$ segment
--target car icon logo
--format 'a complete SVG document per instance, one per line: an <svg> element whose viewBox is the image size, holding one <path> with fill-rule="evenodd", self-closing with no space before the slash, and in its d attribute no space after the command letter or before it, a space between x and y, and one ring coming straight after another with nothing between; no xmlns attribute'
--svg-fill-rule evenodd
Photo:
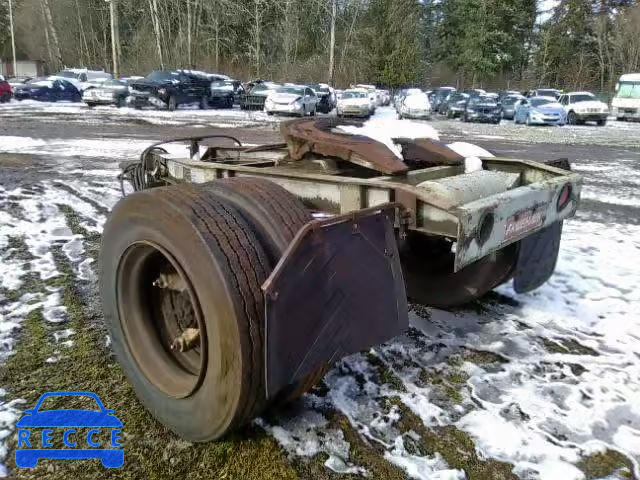
<svg viewBox="0 0 640 480"><path fill-rule="evenodd" d="M124 462L124 452L120 445L122 423L114 414L114 410L106 409L95 393L78 391L60 391L45 393L41 396L34 408L25 410L25 415L15 424L18 431L18 444L15 454L15 463L20 468L34 468L40 459L100 459L103 466L107 468L120 468ZM69 409L41 410L42 403L48 397L88 397L94 400L99 410ZM63 430L62 440L66 448L53 448L54 428L57 434ZM109 430L109 445L101 445L99 438L103 430ZM82 435L78 432L78 428L89 429L86 435Z"/></svg>

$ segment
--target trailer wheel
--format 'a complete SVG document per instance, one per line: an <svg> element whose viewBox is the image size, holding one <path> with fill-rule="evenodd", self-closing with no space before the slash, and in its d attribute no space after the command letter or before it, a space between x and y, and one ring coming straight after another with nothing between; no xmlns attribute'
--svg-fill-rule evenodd
<svg viewBox="0 0 640 480"><path fill-rule="evenodd" d="M443 241L434 241L430 237L411 231L408 238L400 250L401 259L408 297L415 302L438 308L448 308L460 306L471 302L483 296L491 290L512 277L517 257L517 242L477 261L457 272L453 271L454 255L451 251L451 243Z"/></svg>
<svg viewBox="0 0 640 480"><path fill-rule="evenodd" d="M111 338L114 352L143 405L165 425L183 437L192 441L206 441L216 439L253 418L264 407L263 302L261 287L269 272L269 260L259 240L238 210L210 191L194 185L182 185L151 189L129 195L117 204L105 226L100 257L100 287L105 319ZM171 349L172 340L187 332L187 328L198 329L199 337L186 351Z"/></svg>
<svg viewBox="0 0 640 480"><path fill-rule="evenodd" d="M265 179L244 177L236 177L209 182L205 187L223 202L231 205L241 212L244 219L252 228L268 256L271 272L299 230L307 223L313 219L309 211L300 200L285 189L274 183ZM277 403L284 403L294 400L309 390L322 379L327 370L326 366L322 366L309 375L278 394Z"/></svg>

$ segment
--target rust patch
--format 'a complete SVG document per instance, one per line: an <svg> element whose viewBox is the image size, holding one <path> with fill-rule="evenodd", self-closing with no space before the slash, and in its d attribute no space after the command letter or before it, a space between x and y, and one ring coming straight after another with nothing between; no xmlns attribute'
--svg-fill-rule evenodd
<svg viewBox="0 0 640 480"><path fill-rule="evenodd" d="M339 121L331 118L301 119L285 122L281 126L281 132L286 142L291 160L298 161L310 153L337 158L390 175L402 174L408 172L408 166L383 144L366 136L336 133L331 130L339 124L358 125L358 122Z"/></svg>
<svg viewBox="0 0 640 480"><path fill-rule="evenodd" d="M400 145L402 149L402 155L405 161L408 165L423 168L446 165L460 166L464 164L464 157L451 149L441 142L435 140L423 138L424 139L415 139L399 138L393 140Z"/></svg>

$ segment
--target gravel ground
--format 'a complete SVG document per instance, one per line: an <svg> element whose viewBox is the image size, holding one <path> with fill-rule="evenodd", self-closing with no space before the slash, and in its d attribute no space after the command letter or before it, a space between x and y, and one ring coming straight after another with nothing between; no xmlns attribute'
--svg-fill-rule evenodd
<svg viewBox="0 0 640 480"><path fill-rule="evenodd" d="M586 179L581 208L575 218L565 224L558 268L550 282L534 293L519 296L507 284L475 305L449 312L412 305L412 331L386 344L338 362L315 390L284 411L273 412L222 442L195 445L182 441L159 425L139 404L110 353L96 298L96 261L102 225L119 195L116 177L118 161L135 158L151 140L212 130L232 134L249 144L278 141L278 119L259 113L183 110L176 113L13 103L0 106L0 439L1 473L30 478L266 478L356 478L491 479L495 478L556 479L637 478L640 458L640 346L636 265L640 254L640 125L612 121L605 127L526 127L504 122L500 125L478 125L438 119L428 122L445 141L471 141L501 156L539 160L566 156ZM103 469L98 461L43 461L33 470L16 469L13 460L16 421L46 390L93 390L124 422L125 467L115 472ZM377 116L394 115L383 108Z"/></svg>

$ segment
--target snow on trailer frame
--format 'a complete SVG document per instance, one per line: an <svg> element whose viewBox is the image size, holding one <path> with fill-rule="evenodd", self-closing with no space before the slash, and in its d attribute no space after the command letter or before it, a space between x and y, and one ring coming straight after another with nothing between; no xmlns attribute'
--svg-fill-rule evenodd
<svg viewBox="0 0 640 480"><path fill-rule="evenodd" d="M201 441L216 439L252 419L269 405L297 398L321 379L328 365L345 356L391 339L408 328L407 296L430 305L446 307L469 302L513 277L516 291L530 291L546 281L555 268L563 220L576 213L582 180L563 161L556 166L521 160L484 158L482 171L464 173L464 158L436 141L399 139L404 159L400 159L384 145L366 137L334 133L334 119L303 119L282 124L284 143L247 148L231 136L234 146L201 146L218 135L170 139L191 144L188 157L171 155L158 143L143 151L140 161L124 165L121 180L129 180L137 191L118 202L105 227L101 257L101 291L104 313L116 354L143 404L163 423L187 439ZM322 220L313 218L312 212L325 214Z"/></svg>

